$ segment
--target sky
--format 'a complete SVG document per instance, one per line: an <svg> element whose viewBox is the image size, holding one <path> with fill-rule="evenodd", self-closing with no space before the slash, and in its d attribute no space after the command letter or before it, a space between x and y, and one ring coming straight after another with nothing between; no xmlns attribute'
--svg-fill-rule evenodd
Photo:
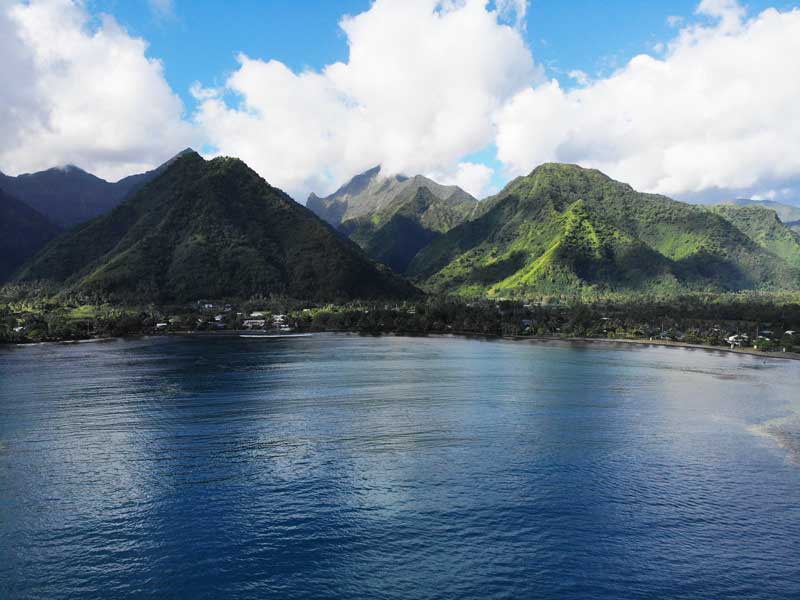
<svg viewBox="0 0 800 600"><path fill-rule="evenodd" d="M424 174L484 197L545 161L570 162L600 169L638 189L696 202L744 196L800 203L800 9L797 2L781 0L685 0L641 2L630 0L275 0L0 0L0 75L7 84L0 88L0 170L11 175L72 163L112 181L154 167L189 145L209 158L221 154L240 157L269 181L303 202L310 192L326 195L358 173L380 163L385 173Z"/></svg>

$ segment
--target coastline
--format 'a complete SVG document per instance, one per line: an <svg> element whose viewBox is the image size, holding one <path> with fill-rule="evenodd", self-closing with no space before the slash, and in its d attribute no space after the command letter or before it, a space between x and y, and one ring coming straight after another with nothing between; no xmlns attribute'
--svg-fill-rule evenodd
<svg viewBox="0 0 800 600"><path fill-rule="evenodd" d="M800 354L787 352L774 352L762 351L750 348L731 348L727 347L662 340L636 339L595 338L585 337L552 338L537 336L501 336L505 339L548 341L564 341L574 343L630 344L634 345L657 346L703 350L768 358L790 360L800 360Z"/></svg>
<svg viewBox="0 0 800 600"><path fill-rule="evenodd" d="M800 353L763 351L750 348L736 348L663 340L627 338L561 337L503 335L472 332L422 332L414 331L376 332L349 330L326 330L301 333L310 335L317 334L341 334L365 336L428 337L458 337L546 343L551 342L573 344L618 344L680 348L753 356L763 358L800 361ZM237 338L247 337L250 333L250 339L260 337L276 339L281 335L272 336L253 334L252 330L233 330L231 331L181 331L159 334L145 334L129 336L97 337L75 340L57 340L37 342L0 344L0 348L4 347L22 347L51 344L74 344L155 338L182 337ZM302 337L288 334L284 337Z"/></svg>
<svg viewBox="0 0 800 600"><path fill-rule="evenodd" d="M611 344L627 344L649 346L659 346L702 350L777 359L800 361L800 353L767 352L748 348L740 348L732 349L728 347L678 342L667 340L658 340L627 338L558 337L536 336L518 336L455 331L449 332L421 332L413 331L377 332L346 330L326 330L309 332L313 334L325 333L369 336L426 337L446 337L450 336L519 341L573 343L574 344L590 344L594 343ZM248 330L240 331L212 332L203 332L189 331L166 334L180 336L239 337Z"/></svg>

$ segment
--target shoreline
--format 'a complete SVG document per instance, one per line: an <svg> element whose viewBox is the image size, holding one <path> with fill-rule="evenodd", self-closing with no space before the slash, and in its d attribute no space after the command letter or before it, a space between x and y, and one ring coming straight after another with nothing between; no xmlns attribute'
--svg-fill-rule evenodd
<svg viewBox="0 0 800 600"><path fill-rule="evenodd" d="M682 348L721 352L767 358L790 360L800 360L800 354L787 352L771 352L758 350L750 348L734 348L701 344L694 344L665 340L633 339L595 338L585 337L551 338L539 336L501 336L505 339L520 340L553 341L564 341L574 343L590 343L623 344Z"/></svg>
<svg viewBox="0 0 800 600"><path fill-rule="evenodd" d="M457 337L515 341L548 342L575 344L618 344L680 348L718 352L774 359L800 361L800 353L763 351L750 348L736 348L663 340L627 338L560 337L505 335L470 332L417 332L413 331L379 332L344 330L326 330L324 331L302 332L303 336L317 334L342 334L364 336L429 337ZM103 337L95 337L78 340L59 340L36 342L0 344L0 348L5 347L23 347L50 344L60 344L69 345L94 342L108 342L116 340L129 340L155 338L182 337L237 338L250 335L251 339L260 337L276 339L282 335L254 334L252 330L236 330L234 331L184 331L156 334L145 334L129 336ZM296 334L286 334L285 337L300 337Z"/></svg>

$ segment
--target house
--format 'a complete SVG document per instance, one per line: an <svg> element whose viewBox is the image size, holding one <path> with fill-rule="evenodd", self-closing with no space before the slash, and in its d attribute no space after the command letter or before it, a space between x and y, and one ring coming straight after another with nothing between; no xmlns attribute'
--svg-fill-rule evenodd
<svg viewBox="0 0 800 600"><path fill-rule="evenodd" d="M168 328L169 324L165 322L160 322L162 323L158 323L155 325L155 329L160 331L165 330Z"/></svg>
<svg viewBox="0 0 800 600"><path fill-rule="evenodd" d="M263 318L266 314L262 311L253 311L249 316L254 319Z"/></svg>
<svg viewBox="0 0 800 600"><path fill-rule="evenodd" d="M731 345L732 349L734 347L740 346L748 342L749 338L748 334L734 334L725 339Z"/></svg>
<svg viewBox="0 0 800 600"><path fill-rule="evenodd" d="M262 319L248 319L243 322L243 326L248 329L263 328L266 324L266 320Z"/></svg>

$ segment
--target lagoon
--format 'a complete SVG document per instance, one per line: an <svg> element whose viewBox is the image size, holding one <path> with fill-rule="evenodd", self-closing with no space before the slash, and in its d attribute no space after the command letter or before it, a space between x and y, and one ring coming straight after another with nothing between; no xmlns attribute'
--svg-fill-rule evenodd
<svg viewBox="0 0 800 600"><path fill-rule="evenodd" d="M680 348L469 339L454 337L372 337L326 334L304 338L280 339L174 337L0 348L0 597L7 598L462 598L799 598L800 585L800 362Z"/></svg>

